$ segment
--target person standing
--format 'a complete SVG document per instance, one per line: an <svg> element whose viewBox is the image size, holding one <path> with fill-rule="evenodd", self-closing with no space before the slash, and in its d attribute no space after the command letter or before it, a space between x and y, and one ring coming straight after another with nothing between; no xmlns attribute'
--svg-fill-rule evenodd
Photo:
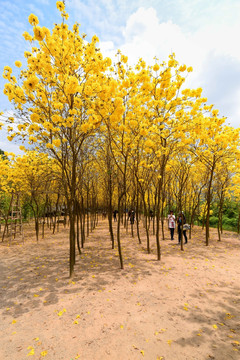
<svg viewBox="0 0 240 360"><path fill-rule="evenodd" d="M135 213L133 209L132 209L130 213L130 222L133 226L135 218Z"/></svg>
<svg viewBox="0 0 240 360"><path fill-rule="evenodd" d="M185 239L185 245L188 241L186 233L186 230L183 230L183 226L186 222L185 216L183 212L180 212L177 219L178 229L178 244L182 243L181 242L181 232L182 232Z"/></svg>
<svg viewBox="0 0 240 360"><path fill-rule="evenodd" d="M169 215L168 216L168 226L170 231L171 239L172 240L174 240L174 236L175 222L175 215L174 215L172 210L171 210Z"/></svg>

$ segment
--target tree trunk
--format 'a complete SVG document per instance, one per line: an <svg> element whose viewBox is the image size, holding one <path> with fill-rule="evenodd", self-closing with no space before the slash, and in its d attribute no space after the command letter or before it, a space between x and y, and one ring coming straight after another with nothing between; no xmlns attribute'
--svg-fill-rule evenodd
<svg viewBox="0 0 240 360"><path fill-rule="evenodd" d="M143 199L144 213L145 228L146 232L147 240L147 251L149 255L150 253L150 245L149 228L148 222L147 209L146 202L144 198L144 192L142 195Z"/></svg>
<svg viewBox="0 0 240 360"><path fill-rule="evenodd" d="M80 220L80 216L79 211L80 213L80 207L78 201L76 201L76 225L77 225L76 229L77 235L76 233L77 241L77 246L79 254L81 255L80 242L80 225L79 227Z"/></svg>
<svg viewBox="0 0 240 360"><path fill-rule="evenodd" d="M69 212L70 228L70 234L69 238L70 242L70 277L72 277L74 269L75 261L75 216L72 210Z"/></svg>
<svg viewBox="0 0 240 360"><path fill-rule="evenodd" d="M162 179L160 179L158 183L157 192L157 198L156 215L156 236L157 254L157 260L161 261L161 257L160 240L160 198L162 186Z"/></svg>
<svg viewBox="0 0 240 360"><path fill-rule="evenodd" d="M206 223L206 246L210 245L209 244L209 221L210 215L211 197L211 189L213 177L215 165L214 161L212 166L210 176L208 188L207 195L207 206Z"/></svg>
<svg viewBox="0 0 240 360"><path fill-rule="evenodd" d="M118 250L120 262L120 265L121 269L124 269L123 262L122 254L121 250L120 233L121 215L120 217L121 213L121 200L124 195L124 192L120 197L118 201L118 216L119 214L118 218L117 231L117 236Z"/></svg>
<svg viewBox="0 0 240 360"><path fill-rule="evenodd" d="M137 195L136 210L136 219L137 233L139 244L141 244L140 234L139 227L139 193L138 184L137 187Z"/></svg>

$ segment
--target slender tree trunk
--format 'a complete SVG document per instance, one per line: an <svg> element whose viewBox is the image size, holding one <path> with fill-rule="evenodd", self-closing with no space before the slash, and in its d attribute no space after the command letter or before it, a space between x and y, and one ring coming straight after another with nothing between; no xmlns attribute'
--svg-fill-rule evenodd
<svg viewBox="0 0 240 360"><path fill-rule="evenodd" d="M39 240L39 220L38 215L36 215L35 220L35 229L37 243Z"/></svg>
<svg viewBox="0 0 240 360"><path fill-rule="evenodd" d="M87 207L86 205L87 209L87 236L88 238L90 232L90 228L89 213L89 188L87 188Z"/></svg>
<svg viewBox="0 0 240 360"><path fill-rule="evenodd" d="M70 194L70 198L68 199L69 217L70 226L69 237L70 246L69 251L69 256L70 260L69 263L70 277L72 277L74 270L75 260L76 252L75 254L76 236L75 226L76 220L76 195L77 191L76 186L76 160L73 156L72 167L72 171L71 186L69 190Z"/></svg>
<svg viewBox="0 0 240 360"><path fill-rule="evenodd" d="M139 195L138 182L137 185L137 195L136 210L136 219L137 233L139 244L141 244L140 232L139 227Z"/></svg>
<svg viewBox="0 0 240 360"><path fill-rule="evenodd" d="M238 217L237 230L238 235L240 232L240 209L239 212Z"/></svg>
<svg viewBox="0 0 240 360"><path fill-rule="evenodd" d="M181 231L181 251L184 251L183 242L183 219L182 217L182 222L180 227Z"/></svg>
<svg viewBox="0 0 240 360"><path fill-rule="evenodd" d="M118 201L118 216L119 214L118 218L117 231L117 239L118 249L120 264L121 269L124 269L123 262L122 254L121 249L120 232L121 216L120 217L121 213L121 200L124 195L124 192L120 197Z"/></svg>
<svg viewBox="0 0 240 360"><path fill-rule="evenodd" d="M44 239L45 231L45 216L43 216L42 220L43 218L42 223L42 239Z"/></svg>
<svg viewBox="0 0 240 360"><path fill-rule="evenodd" d="M83 197L81 197L81 205L80 218L81 238L81 247L84 248L85 238L85 221L84 210L84 206Z"/></svg>
<svg viewBox="0 0 240 360"><path fill-rule="evenodd" d="M157 199L156 216L156 236L157 254L157 260L161 261L161 257L160 240L160 199L162 184L162 179L160 179L158 183L157 190Z"/></svg>
<svg viewBox="0 0 240 360"><path fill-rule="evenodd" d="M146 232L147 242L147 251L149 255L151 250L150 248L150 244L149 229L148 221L147 210L146 202L144 198L144 192L142 195L143 199L144 213L145 228Z"/></svg>
<svg viewBox="0 0 240 360"><path fill-rule="evenodd" d="M74 269L75 261L75 217L73 211L71 210L69 214L70 226L70 277L72 277Z"/></svg>
<svg viewBox="0 0 240 360"><path fill-rule="evenodd" d="M78 251L81 256L80 240L80 225L79 227L80 220L80 216L79 211L80 213L80 207L78 202L76 199L76 231L77 245Z"/></svg>
<svg viewBox="0 0 240 360"><path fill-rule="evenodd" d="M112 249L114 249L114 235L113 231L112 216L113 211L112 207L109 206L108 211L108 217L109 229L112 246Z"/></svg>
<svg viewBox="0 0 240 360"><path fill-rule="evenodd" d="M210 215L211 197L211 189L213 177L215 166L213 162L213 165L211 169L209 182L208 186L207 197L207 206L206 223L206 246L210 245L209 244L209 221Z"/></svg>

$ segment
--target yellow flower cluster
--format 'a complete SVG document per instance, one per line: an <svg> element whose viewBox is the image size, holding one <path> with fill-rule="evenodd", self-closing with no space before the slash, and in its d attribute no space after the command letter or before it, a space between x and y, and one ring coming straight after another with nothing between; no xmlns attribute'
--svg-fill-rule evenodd
<svg viewBox="0 0 240 360"><path fill-rule="evenodd" d="M58 10L62 12L65 10L65 6L63 2L64 1L57 1L56 4Z"/></svg>
<svg viewBox="0 0 240 360"><path fill-rule="evenodd" d="M67 94L72 94L76 93L79 89L79 85L78 80L75 76L69 76L66 83L65 90Z"/></svg>
<svg viewBox="0 0 240 360"><path fill-rule="evenodd" d="M37 16L33 14L30 14L29 19L28 17L29 23L33 26L34 26L38 25L39 21Z"/></svg>
<svg viewBox="0 0 240 360"><path fill-rule="evenodd" d="M20 61L15 61L15 66L19 68L23 65L22 64Z"/></svg>

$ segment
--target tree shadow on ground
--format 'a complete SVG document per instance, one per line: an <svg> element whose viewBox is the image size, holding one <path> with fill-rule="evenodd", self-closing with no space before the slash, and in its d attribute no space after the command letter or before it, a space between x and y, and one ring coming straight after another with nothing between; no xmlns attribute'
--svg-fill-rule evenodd
<svg viewBox="0 0 240 360"><path fill-rule="evenodd" d="M216 288L204 293L204 299L209 305L208 309L203 312L200 308L196 308L189 306L188 311L183 313L182 309L179 309L179 314L174 316L179 316L180 319L195 325L192 326L199 329L194 331L187 337L180 337L174 341L182 347L189 345L193 347L202 347L200 346L207 343L209 346L209 355L205 358L219 360L231 359L235 360L239 359L240 344L239 340L240 322L240 287L229 287L227 290L224 283ZM191 294L191 298L199 298L199 293L195 293Z"/></svg>
<svg viewBox="0 0 240 360"><path fill-rule="evenodd" d="M137 282L139 277L146 280L153 272L164 273L168 270L163 268L169 256L183 256L187 259L193 257L201 259L206 257L213 260L217 251L219 255L224 254L226 245L221 244L216 248L206 248L202 243L199 233L195 233L195 240L188 243L189 247L183 252L176 246L171 246L171 242L167 240L161 242L162 252L162 261L156 261L156 249L155 238L151 234L151 254L147 254L145 240L140 245L136 237L132 238L131 234L122 229L122 245L124 265L124 270L120 269L118 253L117 249L112 249L109 235L106 231L108 222L102 221L94 232L88 238L81 255L76 256L75 272L73 278L69 279L68 264L69 253L68 234L68 229L63 229L54 235L46 231L46 237L37 244L32 240L27 240L24 245L12 245L8 247L3 243L2 252L7 259L0 264L1 281L0 286L0 307L3 311L3 315L17 317L37 309L41 306L57 305L62 297L66 294L79 294L84 296L90 292L103 290L107 287L116 287L120 285L123 275L127 281L133 284ZM144 232L142 228L142 239L144 239ZM29 236L35 237L33 231ZM150 269L148 262L152 265Z"/></svg>

